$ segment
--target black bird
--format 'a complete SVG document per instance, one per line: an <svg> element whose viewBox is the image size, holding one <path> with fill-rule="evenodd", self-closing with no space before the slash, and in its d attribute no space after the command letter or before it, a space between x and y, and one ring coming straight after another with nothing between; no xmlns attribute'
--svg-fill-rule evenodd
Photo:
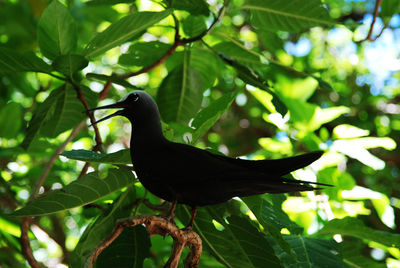
<svg viewBox="0 0 400 268"><path fill-rule="evenodd" d="M132 125L132 132L130 146L131 156L138 178L145 188L158 197L173 203L169 217L172 217L176 203L190 205L193 210L192 218L189 225L191 227L196 211L196 207L221 203L235 197L243 197L266 193L280 193L315 190L321 188L314 188L309 184L323 184L289 179L282 176L300 168L305 167L319 158L323 152L317 151L293 157L274 160L249 160L237 159L219 155L188 145L169 141L163 135L158 107L150 95L143 91L134 91L117 103L91 109L87 111L103 109L119 108L123 109L95 122L94 124L118 115L127 117Z"/></svg>

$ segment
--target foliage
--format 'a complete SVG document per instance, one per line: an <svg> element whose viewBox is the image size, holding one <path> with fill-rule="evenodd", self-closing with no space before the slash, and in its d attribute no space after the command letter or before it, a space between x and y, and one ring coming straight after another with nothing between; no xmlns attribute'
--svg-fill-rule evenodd
<svg viewBox="0 0 400 268"><path fill-rule="evenodd" d="M84 113L87 109L114 102L135 89L145 90L155 98L160 110L165 135L170 139L232 156L253 159L273 159L321 149L326 153L311 166L291 173L294 178L333 184L332 188L297 194L262 195L232 200L224 204L200 208L193 227L203 240L204 253L200 261L200 267L396 267L400 266L400 190L399 152L395 150L400 134L399 77L399 41L400 0L383 1L375 25L371 24L375 6L368 1L320 0L265 1L259 0L233 0L229 1L181 0L136 1L116 0L43 0L37 1L9 0L0 2L0 238L0 267L24 267L29 264L19 241L21 235L20 226L25 217L35 216L27 234L35 259L47 266L63 263L73 267L84 267L92 250L109 235L118 219L136 215L154 213L144 200L159 204L161 200L147 192L131 172L129 150L130 129L127 120L118 118L89 127L94 121L93 113ZM96 267L108 267L118 261L118 267L160 267L166 262L172 247L171 238L148 237L146 230L140 226L128 229L99 256ZM190 208L179 204L175 220L182 227L190 220ZM363 40L372 26L376 41ZM379 28L385 29L379 37Z"/></svg>

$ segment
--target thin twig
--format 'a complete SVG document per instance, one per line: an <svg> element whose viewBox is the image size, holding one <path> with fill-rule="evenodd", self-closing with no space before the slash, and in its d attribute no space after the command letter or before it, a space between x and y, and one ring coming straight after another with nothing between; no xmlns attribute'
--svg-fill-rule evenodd
<svg viewBox="0 0 400 268"><path fill-rule="evenodd" d="M31 219L30 217L26 217L22 219L21 226L21 239L20 237L21 249L23 254L32 268L39 268L41 267L34 257L33 254L28 235L28 232L30 224Z"/></svg>
<svg viewBox="0 0 400 268"><path fill-rule="evenodd" d="M29 201L31 201L36 198L38 194L40 189L44 183L47 178L48 175L56 160L63 151L64 151L67 144L73 140L83 127L85 124L85 120L81 122L73 129L73 130L68 137L57 149L53 154L50 159L47 163L43 170L41 175L36 183L33 193L30 198Z"/></svg>
<svg viewBox="0 0 400 268"><path fill-rule="evenodd" d="M379 9L381 5L382 1L383 0L376 0L376 2L373 17L368 34L366 38L357 42L358 43L360 43L368 40L369 41L375 41L379 36L375 37L377 38L372 38L372 34L375 22L376 22L376 19L379 14ZM380 34L378 35L381 35L383 31L383 29Z"/></svg>
<svg viewBox="0 0 400 268"><path fill-rule="evenodd" d="M149 216L141 215L119 221L116 225L113 233L102 242L92 253L88 260L89 264L92 268L97 258L103 250L109 246L122 232L124 228L144 224L151 236L156 234L164 236L167 234L171 235L174 241L171 255L164 267L169 267L173 268L177 267L184 247L188 246L191 251L184 262L185 267L190 268L198 267L198 263L202 253L202 243L201 239L197 233L190 229L179 229L176 225L165 218L158 216Z"/></svg>

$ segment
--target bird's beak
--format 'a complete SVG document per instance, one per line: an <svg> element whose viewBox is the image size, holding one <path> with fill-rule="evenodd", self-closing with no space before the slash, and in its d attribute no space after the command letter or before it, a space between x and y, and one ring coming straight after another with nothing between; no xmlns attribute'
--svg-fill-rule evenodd
<svg viewBox="0 0 400 268"><path fill-rule="evenodd" d="M113 104L97 107L86 110L88 112L103 109L109 109L122 108L126 108L127 106L127 104L123 101L118 102ZM103 118L96 121L91 124L90 126L92 126L100 122L119 115L123 115L123 110L120 110L116 112Z"/></svg>

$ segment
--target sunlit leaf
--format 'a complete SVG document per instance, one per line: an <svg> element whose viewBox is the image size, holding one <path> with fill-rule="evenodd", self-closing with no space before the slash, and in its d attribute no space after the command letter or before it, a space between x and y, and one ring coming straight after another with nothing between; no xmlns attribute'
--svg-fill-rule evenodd
<svg viewBox="0 0 400 268"><path fill-rule="evenodd" d="M377 242L390 247L400 248L400 234L396 234L377 230L371 228L364 225L362 221L356 218L347 217L342 219L334 219L325 224L325 225L318 233L322 235L330 234L329 235L339 234L347 236L350 236Z"/></svg>
<svg viewBox="0 0 400 268"><path fill-rule="evenodd" d="M183 29L186 35L190 37L194 37L199 35L203 33L207 28L204 17L200 16L188 16L190 17L186 18L183 24Z"/></svg>
<svg viewBox="0 0 400 268"><path fill-rule="evenodd" d="M131 164L131 160L130 151L129 149L125 149L113 153L105 154L97 153L92 151L84 150L80 150L64 151L61 155L66 157L70 159L79 160L87 162L101 163L114 164Z"/></svg>
<svg viewBox="0 0 400 268"><path fill-rule="evenodd" d="M96 172L89 173L81 178L76 180L63 188L63 189L53 191L46 196L35 200L13 213L14 216L34 216L45 215L85 205L95 201L127 186L133 184L134 180L133 174L129 171L122 169L110 169L106 178L102 179L99 178L99 174Z"/></svg>
<svg viewBox="0 0 400 268"><path fill-rule="evenodd" d="M355 138L369 135L369 131L367 130L361 129L355 126L354 126L347 124L343 124L336 126L333 130L333 134L335 137L340 139L345 138Z"/></svg>
<svg viewBox="0 0 400 268"><path fill-rule="evenodd" d="M246 4L241 7L244 9L250 10L252 14L252 23L257 27L264 30L273 31L279 30L293 32L298 32L305 29L316 26L334 26L334 21L330 18L328 13L319 0L298 0L290 1L284 0L274 1L252 0L248 0Z"/></svg>
<svg viewBox="0 0 400 268"><path fill-rule="evenodd" d="M171 10L166 10L162 12L137 12L133 14L129 15L110 25L107 29L100 33L95 36L92 40L87 46L85 52L87 57L93 57L99 55L104 52L114 47L122 44L131 40L136 37L149 27L153 25L167 16L171 13Z"/></svg>
<svg viewBox="0 0 400 268"><path fill-rule="evenodd" d="M57 0L53 0L44 11L38 23L38 41L42 54L46 57L53 60L58 56L69 54L75 50L77 42L77 36L74 19L73 18L66 7Z"/></svg>

